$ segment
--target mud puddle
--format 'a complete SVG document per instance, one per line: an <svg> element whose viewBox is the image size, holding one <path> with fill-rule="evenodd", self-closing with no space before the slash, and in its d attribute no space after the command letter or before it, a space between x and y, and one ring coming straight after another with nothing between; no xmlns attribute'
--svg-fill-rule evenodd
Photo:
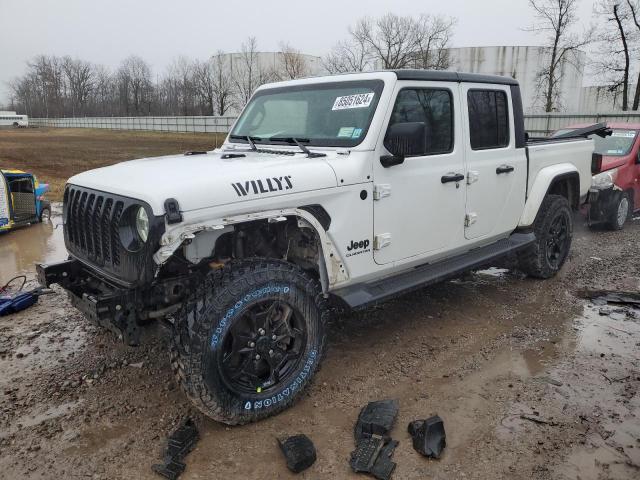
<svg viewBox="0 0 640 480"><path fill-rule="evenodd" d="M61 205L55 202L52 206L52 216L50 220L9 231L0 235L0 286L14 276L28 274L32 277L34 273L34 265L38 262L56 261L65 259L67 254L64 244L63 233L61 225Z"/></svg>

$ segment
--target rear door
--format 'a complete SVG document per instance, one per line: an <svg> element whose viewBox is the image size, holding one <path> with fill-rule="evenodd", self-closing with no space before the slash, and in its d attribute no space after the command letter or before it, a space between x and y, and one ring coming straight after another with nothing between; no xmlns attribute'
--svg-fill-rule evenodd
<svg viewBox="0 0 640 480"><path fill-rule="evenodd" d="M461 87L468 135L465 142L465 151L468 170L467 174L465 220L465 239L479 240L499 236L514 229L524 208L527 165L524 149L516 149L515 142L513 111L510 87L505 85L495 85L463 83Z"/></svg>
<svg viewBox="0 0 640 480"><path fill-rule="evenodd" d="M441 250L453 248L463 240L464 194L464 152L462 147L462 129L460 115L460 93L458 84L449 82L400 81L396 84L393 105L388 115L385 131L392 124L406 122L425 122L427 129L426 148L423 154L406 158L402 164L384 168L377 157L374 161L375 198L374 203L374 258L379 265L414 257L427 257ZM443 182L443 178L457 176L463 180ZM389 153L382 145L378 151L378 157Z"/></svg>

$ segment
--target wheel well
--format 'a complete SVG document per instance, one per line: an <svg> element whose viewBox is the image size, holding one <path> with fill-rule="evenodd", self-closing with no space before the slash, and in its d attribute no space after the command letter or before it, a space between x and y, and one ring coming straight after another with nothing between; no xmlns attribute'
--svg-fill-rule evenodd
<svg viewBox="0 0 640 480"><path fill-rule="evenodd" d="M576 172L565 174L554 178L547 192L547 195L553 194L562 196L566 198L572 208L576 210L579 208L580 196L580 191L579 174Z"/></svg>
<svg viewBox="0 0 640 480"><path fill-rule="evenodd" d="M290 216L273 223L266 220L258 220L234 225L232 230L219 236L205 246L205 250L210 251L210 255L200 260L200 264L208 264L214 268L220 268L229 261L256 257L285 260L297 265L317 279L320 278L320 267L322 255L321 242L314 228L304 221L294 216Z"/></svg>

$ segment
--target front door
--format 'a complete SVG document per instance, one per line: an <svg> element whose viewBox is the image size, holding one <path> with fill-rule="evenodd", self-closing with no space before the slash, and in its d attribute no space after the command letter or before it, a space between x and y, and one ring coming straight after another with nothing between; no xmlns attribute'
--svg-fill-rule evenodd
<svg viewBox="0 0 640 480"><path fill-rule="evenodd" d="M9 224L10 218L10 208L8 194L8 190L4 176L0 170L0 228L1 228Z"/></svg>
<svg viewBox="0 0 640 480"><path fill-rule="evenodd" d="M454 83L426 82L408 82L398 82L394 96L395 102L388 116L388 125L405 122L424 122L426 126L425 150L423 154L406 158L402 164L384 168L378 160L374 160L374 256L376 263L383 264L415 257L429 257L444 249L448 250L459 244L463 238L465 190L464 181L465 170L460 116L459 85ZM382 145L378 150L379 155L389 154Z"/></svg>
<svg viewBox="0 0 640 480"><path fill-rule="evenodd" d="M461 87L464 108L463 113L469 135L465 142L466 158L468 168L465 219L465 238L476 241L498 237L514 229L524 208L527 170L526 156L523 148L516 149L510 90L509 86L464 83Z"/></svg>

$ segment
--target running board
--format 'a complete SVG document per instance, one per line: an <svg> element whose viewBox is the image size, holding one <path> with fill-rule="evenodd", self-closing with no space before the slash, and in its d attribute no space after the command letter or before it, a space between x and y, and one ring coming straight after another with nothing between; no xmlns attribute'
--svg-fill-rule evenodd
<svg viewBox="0 0 640 480"><path fill-rule="evenodd" d="M464 254L431 264L425 264L402 273L373 282L344 287L333 292L337 296L353 309L363 308L369 305L412 290L439 282L456 276L473 269L481 267L494 260L507 254L521 249L535 242L535 233L516 233L507 238L486 246L474 249Z"/></svg>

